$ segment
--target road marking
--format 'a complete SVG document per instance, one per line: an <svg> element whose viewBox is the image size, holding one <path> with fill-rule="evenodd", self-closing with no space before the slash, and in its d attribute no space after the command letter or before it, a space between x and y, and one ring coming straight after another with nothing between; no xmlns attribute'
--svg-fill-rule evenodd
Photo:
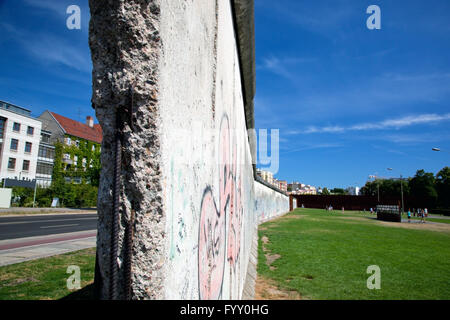
<svg viewBox="0 0 450 320"><path fill-rule="evenodd" d="M80 224L68 224L66 225L49 226L42 226L39 228L51 228L64 227L73 226L77 226Z"/></svg>

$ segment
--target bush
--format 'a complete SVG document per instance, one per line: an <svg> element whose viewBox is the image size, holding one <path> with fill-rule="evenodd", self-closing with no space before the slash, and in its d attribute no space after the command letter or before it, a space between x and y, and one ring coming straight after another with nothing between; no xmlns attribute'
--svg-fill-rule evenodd
<svg viewBox="0 0 450 320"><path fill-rule="evenodd" d="M38 187L36 190L36 200L35 207L50 207L52 202L53 198L59 198L60 206L65 207L73 207L77 208L88 207L96 207L97 201L98 187L87 184L76 184L64 183L55 188L42 188ZM18 207L33 207L34 189L30 188L13 187L12 195L13 199L12 205Z"/></svg>
<svg viewBox="0 0 450 320"><path fill-rule="evenodd" d="M74 207L78 208L87 207L96 207L97 201L98 188L89 184L77 184L65 183L63 187L59 194L55 194L55 197L58 197L60 201L60 205L66 207Z"/></svg>
<svg viewBox="0 0 450 320"><path fill-rule="evenodd" d="M437 208L439 209L434 209L430 210L430 213L435 214L440 214L446 216L450 216L450 209L449 209Z"/></svg>

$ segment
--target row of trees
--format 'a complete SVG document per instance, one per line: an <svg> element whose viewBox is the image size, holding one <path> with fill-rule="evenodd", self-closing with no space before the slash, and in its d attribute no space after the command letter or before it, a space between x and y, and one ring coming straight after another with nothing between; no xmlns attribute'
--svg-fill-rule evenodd
<svg viewBox="0 0 450 320"><path fill-rule="evenodd" d="M367 182L361 190L361 195L368 195L377 196L379 191L380 197L388 196L389 197L396 197L400 195L401 191L401 187L403 187L403 194L405 198L407 197L421 199L426 203L428 208L450 208L450 167L444 167L435 175L432 173L426 172L423 170L418 170L414 177L402 179L379 179Z"/></svg>
<svg viewBox="0 0 450 320"><path fill-rule="evenodd" d="M60 206L84 208L89 207L96 207L97 203L98 187L101 167L100 162L100 152L98 151L94 154L78 154L80 160L86 156L89 164L92 157L92 166L87 166L86 171L81 167L81 160L78 164L77 170L65 170L62 161L63 155L67 150L62 143L55 143L55 156L52 177L52 185L48 188L36 188L36 201L35 205L38 207L50 207L53 199L58 197ZM33 207L34 189L29 188L13 187L13 204L22 207ZM81 183L66 182L66 177L72 177L81 176ZM90 143L86 148L81 148L74 150L81 152L85 150L92 150Z"/></svg>
<svg viewBox="0 0 450 320"><path fill-rule="evenodd" d="M347 191L341 188L334 188L330 190L327 189L329 188L324 187L321 194L324 195L343 195L347 194Z"/></svg>
<svg viewBox="0 0 450 320"><path fill-rule="evenodd" d="M56 190L52 187L48 188L36 188L36 200L35 207L50 207L52 202L53 198L59 198L60 206L65 207L72 207L81 208L96 207L97 201L98 188L99 187L84 183L80 184L66 183L63 187ZM13 187L12 195L13 197L13 205L20 207L32 207L34 198L34 189L32 188Z"/></svg>

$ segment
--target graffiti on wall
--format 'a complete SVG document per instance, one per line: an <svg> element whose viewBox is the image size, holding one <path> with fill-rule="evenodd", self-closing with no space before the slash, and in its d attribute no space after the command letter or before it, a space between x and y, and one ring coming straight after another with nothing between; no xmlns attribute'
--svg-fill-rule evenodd
<svg viewBox="0 0 450 320"><path fill-rule="evenodd" d="M217 299L220 295L222 287L224 269L225 265L225 213L218 210L210 186L204 192L201 207L198 253L199 287L200 299Z"/></svg>
<svg viewBox="0 0 450 320"><path fill-rule="evenodd" d="M199 231L198 254L199 292L200 299L220 299L222 289L225 265L227 260L231 268L235 269L239 260L243 210L242 184L237 172L237 145L235 136L231 136L228 117L224 115L221 121L219 141L219 197L217 203L214 198L211 187L205 188L202 198ZM228 233L226 230L228 218Z"/></svg>

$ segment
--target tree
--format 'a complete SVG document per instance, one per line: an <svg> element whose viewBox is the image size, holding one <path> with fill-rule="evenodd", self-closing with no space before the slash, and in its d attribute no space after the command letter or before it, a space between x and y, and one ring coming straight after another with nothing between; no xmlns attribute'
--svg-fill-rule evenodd
<svg viewBox="0 0 450 320"><path fill-rule="evenodd" d="M423 170L418 170L415 176L410 180L409 185L410 192L411 196L417 199L419 204L425 207L432 208L436 207L438 195L435 186L435 178L432 173L428 173Z"/></svg>
<svg viewBox="0 0 450 320"><path fill-rule="evenodd" d="M364 195L377 196L379 190L381 198L386 197L400 197L401 193L401 184L403 184L403 195L405 196L409 195L409 189L408 180L404 180L400 181L399 179L378 179L375 181L370 181L366 182L365 186L361 188L361 194Z"/></svg>
<svg viewBox="0 0 450 320"><path fill-rule="evenodd" d="M335 188L331 190L331 193L334 194L341 195L345 195L346 193L346 191L344 189L340 188Z"/></svg>
<svg viewBox="0 0 450 320"><path fill-rule="evenodd" d="M373 196L377 195L377 181L367 181L365 185L361 188L360 193L361 191L361 195Z"/></svg>
<svg viewBox="0 0 450 320"><path fill-rule="evenodd" d="M407 180L393 179L382 179L384 180L380 180L380 193L381 197L400 197L402 190L402 186L401 186L403 183L403 195L408 197L409 193L409 185Z"/></svg>
<svg viewBox="0 0 450 320"><path fill-rule="evenodd" d="M447 166L440 170L436 175L436 189L438 196L438 206L442 207L443 208L450 208L450 168Z"/></svg>
<svg viewBox="0 0 450 320"><path fill-rule="evenodd" d="M322 195L330 195L330 192L325 186L322 190Z"/></svg>
<svg viewBox="0 0 450 320"><path fill-rule="evenodd" d="M52 177L52 181L50 189L51 189L54 197L62 198L64 192L64 188L65 182L63 174L63 165L62 158L63 150L63 146L61 142L57 142L55 145L55 153L53 169Z"/></svg>

